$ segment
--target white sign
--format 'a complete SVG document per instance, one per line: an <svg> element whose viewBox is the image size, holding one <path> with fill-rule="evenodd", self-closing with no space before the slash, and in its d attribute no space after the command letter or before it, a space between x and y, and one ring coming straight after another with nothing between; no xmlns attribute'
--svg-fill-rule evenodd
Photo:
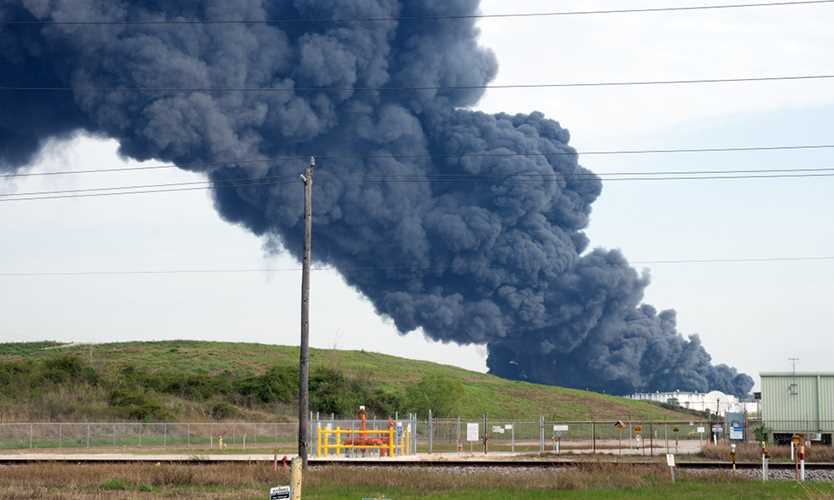
<svg viewBox="0 0 834 500"><path fill-rule="evenodd" d="M504 428L501 426L493 426L492 428L492 432L495 433L499 433L503 434L504 432Z"/></svg>
<svg viewBox="0 0 834 500"><path fill-rule="evenodd" d="M467 423L467 442L475 442L479 441L479 423Z"/></svg>
<svg viewBox="0 0 834 500"><path fill-rule="evenodd" d="M675 467L675 458L674 454L668 454L666 455L667 465L670 467Z"/></svg>
<svg viewBox="0 0 834 500"><path fill-rule="evenodd" d="M291 486L277 486L279 487L274 487L270 489L269 496L270 500L285 499L291 499Z"/></svg>
<svg viewBox="0 0 834 500"><path fill-rule="evenodd" d="M701 426L700 426L698 427L697 428L697 432L703 434L705 431L705 427Z"/></svg>
<svg viewBox="0 0 834 500"><path fill-rule="evenodd" d="M553 431L556 432L566 432L569 430L569 426L567 425L554 425L553 427Z"/></svg>
<svg viewBox="0 0 834 500"><path fill-rule="evenodd" d="M507 430L511 430L513 429L513 425L511 424L507 424L503 427Z"/></svg>

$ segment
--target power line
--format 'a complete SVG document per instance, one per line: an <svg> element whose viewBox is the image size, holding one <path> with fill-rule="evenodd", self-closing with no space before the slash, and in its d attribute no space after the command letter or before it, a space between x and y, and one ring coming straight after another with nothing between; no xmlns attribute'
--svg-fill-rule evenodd
<svg viewBox="0 0 834 500"><path fill-rule="evenodd" d="M196 185L207 185L204 187L245 187L251 185L276 184L272 181L290 181L297 178L294 176L268 176L263 178L253 179L235 179L215 181L208 180L170 183L105 187L81 188L64 190L42 191L18 193L12 193L0 194L0 200L4 197L45 195L75 193L105 191L130 190L146 189L181 186Z"/></svg>
<svg viewBox="0 0 834 500"><path fill-rule="evenodd" d="M474 176L470 178L461 177L413 178L392 178L380 177L365 179L369 183L388 183L392 184L403 183L432 183L437 184L494 182L498 180L511 184L539 184L544 181L566 180L592 182L659 181L708 180L737 180L815 178L834 177L834 172L828 173L769 174L757 175L730 175L684 176L630 177L601 178L595 174L564 174L560 175L538 174L517 174L505 176ZM0 202L29 201L128 195L204 190L219 188L252 187L290 183L292 181L283 181L256 181L241 183L220 183L214 186L210 185L194 187L140 190L128 191L132 186L93 189L115 190L120 189L125 191L87 193L85 189L58 191L54 195L39 196L35 193L22 193L0 196ZM80 194L60 194L62 193L82 193Z"/></svg>
<svg viewBox="0 0 834 500"><path fill-rule="evenodd" d="M533 182L537 181L559 179L587 179L618 180L605 178L607 176L699 176L691 178L712 178L700 176L715 174L727 175L738 174L785 174L834 172L834 168L801 168L797 169L754 169L748 170L652 171L583 173L563 174L524 172L500 175L454 174L398 175L366 176L362 180L366 182L447 182L513 181L520 180ZM271 181L295 181L295 176L269 176L255 179L233 179L217 181L208 180L157 184L80 188L60 190L0 194L0 199L7 197L33 196L93 192L147 189L197 185L224 187L242 187L275 184ZM325 176L331 173L324 171ZM632 177L628 177L620 180L627 180Z"/></svg>
<svg viewBox="0 0 834 500"><path fill-rule="evenodd" d="M86 271L50 272L0 272L0 277L64 277L87 276L123 276L213 274L240 274L302 272L302 268L225 268L178 269L132 270ZM630 261L634 265L704 264L781 263L819 262L834 261L834 256L799 256L793 257L735 258L699 259L649 260L640 260ZM341 267L319 266L312 269L318 271L326 271L333 270L342 272L357 271L382 271L391 270L426 271L415 266L349 266Z"/></svg>
<svg viewBox="0 0 834 500"><path fill-rule="evenodd" d="M526 153L471 153L449 154L395 154L349 155L318 155L317 159L326 160L414 159L497 158L532 157L589 156L699 153L779 151L830 149L834 148L834 144L821 144L817 145L800 145L721 147L656 149L630 150L626 149L612 150L565 151ZM78 170L16 173L0 175L0 178L6 178L101 173L128 172L163 169L189 169L210 170L214 168L220 168L229 164L266 163L288 160L305 160L314 155L295 155L277 156L261 159L252 159L228 160L224 166L221 161L210 164L186 164L180 165L164 164L139 167L134 167Z"/></svg>
<svg viewBox="0 0 834 500"><path fill-rule="evenodd" d="M490 90L523 89L578 88L671 85L742 83L752 83L782 81L794 81L834 79L834 74L812 74L810 75L792 75L753 77L715 78L663 80L612 81L600 82L577 82L510 84L435 85L390 87L334 87L312 86L286 87L100 87L88 86L70 87L62 86L40 87L27 87L7 85L0 86L0 91L9 92L194 92L215 93L238 92L244 93L303 92L390 92L423 91Z"/></svg>
<svg viewBox="0 0 834 500"><path fill-rule="evenodd" d="M502 19L623 14L702 11L711 10L723 10L745 8L755 8L818 5L834 3L834 0L804 0L761 3L698 5L671 7L618 9L574 11L555 11L520 13L477 14L422 16L400 16L313 18L285 17L281 18L240 20L222 19L168 19L146 20L75 20L65 21L43 20L14 20L4 21L0 24L17 25L82 25L86 26L107 25L142 25L146 26L169 25L253 25L276 24L301 24L379 22L401 22L488 19Z"/></svg>

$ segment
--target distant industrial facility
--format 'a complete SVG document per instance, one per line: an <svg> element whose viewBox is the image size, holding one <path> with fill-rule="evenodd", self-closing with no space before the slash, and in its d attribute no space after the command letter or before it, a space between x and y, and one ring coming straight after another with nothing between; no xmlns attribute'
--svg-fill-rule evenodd
<svg viewBox="0 0 834 500"><path fill-rule="evenodd" d="M762 422L772 435L774 442L788 443L794 433L805 434L807 439L825 444L831 445L834 434L834 373L825 373L770 372L761 374L761 396Z"/></svg>
<svg viewBox="0 0 834 500"><path fill-rule="evenodd" d="M753 414L758 412L757 402L751 401L741 401L735 396L718 391L703 393L675 391L671 392L640 393L631 395L631 399L656 402L678 406L682 408L705 412L722 416L729 412Z"/></svg>

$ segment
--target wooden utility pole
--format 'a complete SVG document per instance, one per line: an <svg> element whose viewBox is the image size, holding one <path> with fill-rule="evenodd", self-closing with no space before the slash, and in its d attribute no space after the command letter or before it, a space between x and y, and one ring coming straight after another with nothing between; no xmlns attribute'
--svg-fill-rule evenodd
<svg viewBox="0 0 834 500"><path fill-rule="evenodd" d="M304 240L301 303L301 334L299 367L298 448L298 452L301 459L303 468L307 468L309 441L309 393L308 389L309 379L309 303L312 227L312 195L313 171L315 164L315 158L311 158L310 163L301 177L304 183Z"/></svg>

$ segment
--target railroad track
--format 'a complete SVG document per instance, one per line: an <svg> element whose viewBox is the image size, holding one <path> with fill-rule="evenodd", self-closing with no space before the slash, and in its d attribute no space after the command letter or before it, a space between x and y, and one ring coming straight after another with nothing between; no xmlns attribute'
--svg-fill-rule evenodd
<svg viewBox="0 0 834 500"><path fill-rule="evenodd" d="M490 468L523 469L554 469L601 465L617 465L635 468L665 465L664 461L577 460L427 460L391 461L375 459L352 459L350 460L310 460L310 466L315 468L332 466L372 468L453 468L482 469ZM52 463L83 464L168 463L174 464L195 465L234 463L271 463L274 459L263 455L259 456L157 456L127 455L118 457L89 455L71 455L38 457L32 455L0 456L0 465L15 465ZM682 470L695 469L732 470L732 463L723 461L677 461L677 467ZM834 471L834 462L809 462L805 464L806 470ZM771 462L768 467L772 470L794 470L794 464L787 462ZM750 470L761 469L761 462L740 462L735 465L740 470Z"/></svg>

